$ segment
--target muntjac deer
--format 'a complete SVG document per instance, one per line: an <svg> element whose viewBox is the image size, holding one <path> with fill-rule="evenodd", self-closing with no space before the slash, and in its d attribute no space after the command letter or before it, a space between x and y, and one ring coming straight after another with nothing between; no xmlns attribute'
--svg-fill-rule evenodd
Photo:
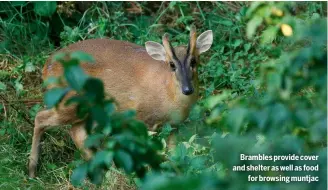
<svg viewBox="0 0 328 190"><path fill-rule="evenodd" d="M198 92L198 81L197 66L199 63L199 55L207 50L211 47L213 40L213 35L211 30L206 31L197 38L195 28L191 27L189 44L185 46L172 47L167 34L164 35L162 39L163 45L155 42L149 41L145 43L145 48L128 42L104 39L94 39L77 42L59 51L64 52L83 51L93 56L96 64L82 63L81 66L87 74L101 79L104 83L106 92L116 99L119 110L131 109L135 109L137 114L137 118L143 121L149 126L163 122L177 123L185 120L189 113L190 106L197 100ZM70 131L70 135L77 147L85 151L87 158L91 156L91 151L83 149L83 143L87 135L84 129L84 122L77 118L74 106L65 107L64 105L60 105L56 110L52 109L40 111L36 116L35 121L35 125L31 152L29 160L29 177L35 177L36 166L38 161L40 139L43 133L48 129L59 125L72 124ZM47 79L50 76L58 76L62 75L63 69L60 63L52 62L52 57L51 55L43 69L43 79Z"/></svg>

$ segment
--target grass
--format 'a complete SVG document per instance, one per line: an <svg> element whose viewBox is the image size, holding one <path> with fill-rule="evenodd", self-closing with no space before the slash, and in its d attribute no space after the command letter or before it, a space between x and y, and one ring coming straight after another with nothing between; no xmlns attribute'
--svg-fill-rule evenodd
<svg viewBox="0 0 328 190"><path fill-rule="evenodd" d="M78 162L73 160L83 159L81 154L76 148L68 133L68 126L50 130L45 133L41 145L41 150L40 161L38 165L37 179L29 179L27 173L28 159L30 150L33 131L34 123L33 119L38 110L43 109L42 105L43 87L39 72L30 74L16 72L12 70L21 64L23 60L12 57L12 55L1 55L2 60L7 63L3 68L3 72L8 74L13 79L18 78L20 73L22 79L20 82L24 84L24 88L18 96L15 87L10 86L5 93L1 95L4 108L0 123L0 189L88 189L135 189L136 187L132 179L125 176L122 171L118 171L113 169L106 174L105 184L100 187L87 183L85 187L81 188L75 188L69 183L69 178L73 170ZM6 75L1 76L6 78Z"/></svg>
<svg viewBox="0 0 328 190"><path fill-rule="evenodd" d="M15 119L7 118L13 121L17 121L6 126L6 134L1 134L0 139L0 189L79 189L81 188L73 188L68 179L77 163L73 161L82 159L80 152L76 148L67 132L67 127L51 130L45 133L44 137L41 144L42 148L38 168L38 177L35 179L28 179L27 172L28 159L32 136L32 127L23 120L21 119ZM135 185L132 179L126 177L123 172L113 169L106 174L106 178L103 186L96 189L135 189ZM81 189L95 189L97 187L89 183ZM13 110L7 110L11 112Z"/></svg>
<svg viewBox="0 0 328 190"><path fill-rule="evenodd" d="M29 8L15 9L11 6L0 5L4 11L0 11L0 48L9 43L6 50L0 49L0 82L5 83L7 87L5 91L0 91L0 105L4 105L0 112L0 189L126 189L135 189L136 185L131 177L127 177L120 171L112 169L107 174L102 186L98 187L88 183L82 188L75 188L70 185L69 179L72 172L81 156L67 133L68 126L46 132L42 141L41 158L38 167L38 177L30 180L27 175L27 165L33 131L33 119L38 110L43 109L42 97L43 91L41 77L41 69L48 56L58 48L82 39L104 37L126 40L142 45L148 40L159 41L162 33L167 32L172 34L174 45L188 42L188 33L187 28L191 23L195 23L200 33L211 28L215 35L215 42L209 53L201 57L204 63L200 68L200 74L202 98L215 94L219 94L223 88L232 89L236 92L241 94L247 91L256 74L254 71L258 68L258 64L265 61L274 56L270 48L259 46L258 41L246 39L245 34L246 24L242 9L250 4L246 2L157 2L153 3L145 2L139 2L132 5L128 2L100 2L74 16L74 12L78 9L64 4L58 10L65 12L60 16L54 15L51 19L34 15L33 10L30 3ZM185 132L191 136L196 133L188 128ZM317 3L312 5L311 9L316 10ZM144 11L143 16L138 11L138 7Z"/></svg>

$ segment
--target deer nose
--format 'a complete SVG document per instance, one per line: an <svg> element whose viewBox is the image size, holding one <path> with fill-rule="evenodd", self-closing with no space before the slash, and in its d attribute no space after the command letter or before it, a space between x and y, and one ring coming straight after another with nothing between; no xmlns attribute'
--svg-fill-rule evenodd
<svg viewBox="0 0 328 190"><path fill-rule="evenodd" d="M182 88L182 93L185 95L191 95L194 91L195 90L191 87L189 86L185 86L183 87Z"/></svg>

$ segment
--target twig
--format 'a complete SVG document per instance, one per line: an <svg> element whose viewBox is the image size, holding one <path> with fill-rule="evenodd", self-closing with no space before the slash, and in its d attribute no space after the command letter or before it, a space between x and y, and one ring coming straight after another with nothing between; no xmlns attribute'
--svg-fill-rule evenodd
<svg viewBox="0 0 328 190"><path fill-rule="evenodd" d="M142 9L136 2L130 1L129 3L131 4L131 8L127 8L126 10L130 13L142 13Z"/></svg>
<svg viewBox="0 0 328 190"><path fill-rule="evenodd" d="M26 115L26 114L21 112L21 111L11 104L9 104L9 101L4 97L0 94L0 96L3 100L4 101L9 105L11 106L9 107L11 107L16 111L19 113L21 113L21 114L26 121L28 123L33 126L35 125L31 122L31 121Z"/></svg>
<svg viewBox="0 0 328 190"><path fill-rule="evenodd" d="M221 2L227 5L229 9L230 8L232 11L236 12L241 8L239 7L235 4L233 2L229 2L228 1L224 2Z"/></svg>
<svg viewBox="0 0 328 190"><path fill-rule="evenodd" d="M30 103L28 102L34 103L38 103L42 102L42 99L37 99L31 100L32 99L28 100L8 100L8 102L19 102Z"/></svg>
<svg viewBox="0 0 328 190"><path fill-rule="evenodd" d="M202 10L200 6L198 1L196 1L197 6L204 21L206 20Z"/></svg>
<svg viewBox="0 0 328 190"><path fill-rule="evenodd" d="M157 23L161 17L165 14L168 9L169 8L165 8L161 13L155 20L153 24L153 25ZM157 15L162 8L163 6L164 8L164 3L166 2L163 1L160 6L157 14L155 15ZM146 35L147 37L150 32L151 30L151 28L150 28L147 33Z"/></svg>
<svg viewBox="0 0 328 190"><path fill-rule="evenodd" d="M2 101L4 112L4 117L7 118L7 114L5 105L3 101Z"/></svg>
<svg viewBox="0 0 328 190"><path fill-rule="evenodd" d="M164 9L161 13L156 19L153 24L156 24L159 20L166 12L168 9L168 7ZM165 2L163 1L158 11L159 12L162 7L163 7Z"/></svg>

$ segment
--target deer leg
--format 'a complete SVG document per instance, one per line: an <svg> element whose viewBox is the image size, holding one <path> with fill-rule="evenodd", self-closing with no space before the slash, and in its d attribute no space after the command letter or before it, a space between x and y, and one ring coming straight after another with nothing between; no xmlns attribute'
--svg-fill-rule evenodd
<svg viewBox="0 0 328 190"><path fill-rule="evenodd" d="M75 111L70 108L62 110L61 110L57 112L53 109L49 110L45 110L38 112L35 119L34 134L33 133L32 146L31 151L29 159L29 177L34 178L36 173L36 167L38 162L40 145L40 141L43 133L47 130L53 127L60 125L68 124L75 120L75 119L74 115L72 118L72 114L76 115L75 114Z"/></svg>
<svg viewBox="0 0 328 190"><path fill-rule="evenodd" d="M70 130L70 133L69 133L75 144L78 148L84 152L84 155L87 160L89 160L90 159L92 155L92 151L88 149L84 148L84 140L86 139L87 135L86 131L84 127L85 123L83 122L78 123L74 124Z"/></svg>

